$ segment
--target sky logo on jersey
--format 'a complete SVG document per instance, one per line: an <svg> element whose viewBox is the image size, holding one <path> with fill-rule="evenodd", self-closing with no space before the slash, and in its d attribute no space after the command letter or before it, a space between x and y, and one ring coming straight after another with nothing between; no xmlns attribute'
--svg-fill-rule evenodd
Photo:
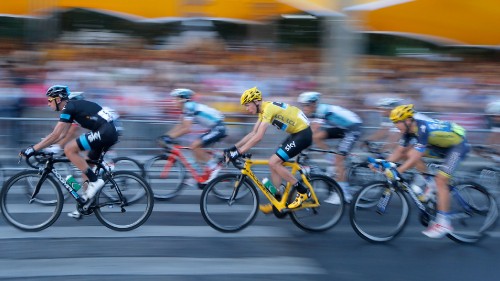
<svg viewBox="0 0 500 281"><path fill-rule="evenodd" d="M285 146L285 150L288 151L286 152L291 151L289 150L293 148L296 147L296 145L294 141L290 143Z"/></svg>
<svg viewBox="0 0 500 281"><path fill-rule="evenodd" d="M96 140L101 140L100 132L90 132L88 138L89 142L92 142Z"/></svg>

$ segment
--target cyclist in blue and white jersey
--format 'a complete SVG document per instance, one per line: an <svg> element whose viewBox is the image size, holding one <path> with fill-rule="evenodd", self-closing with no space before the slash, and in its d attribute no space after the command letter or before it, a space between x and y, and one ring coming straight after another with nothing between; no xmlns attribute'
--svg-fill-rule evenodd
<svg viewBox="0 0 500 281"><path fill-rule="evenodd" d="M341 139L337 149L340 155L336 155L334 162L336 165L336 179L343 190L346 202L350 202L352 198L349 185L346 181L345 170L345 163L346 155L350 152L361 135L361 130L362 120L357 114L343 107L339 106L319 103L321 94L317 92L304 92L298 96L298 101L301 105L302 110L312 121L311 126L313 133L313 141L315 145L322 149L328 149L328 145L323 141L326 139ZM340 199L336 193L333 193L325 202L333 204L340 204Z"/></svg>
<svg viewBox="0 0 500 281"><path fill-rule="evenodd" d="M211 172L209 177L206 182L207 183L217 176L220 169L216 159L213 158L204 148L220 140L226 136L226 128L224 122L224 115L217 110L206 105L192 100L194 94L193 90L180 88L172 91L170 95L175 98L179 106L182 110L182 114L180 118L180 123L175 126L164 135L159 138L159 143L162 147L169 143L174 139L191 132L192 123L197 123L210 130L203 134L190 145L190 149L192 149L196 162L205 163L207 167Z"/></svg>
<svg viewBox="0 0 500 281"><path fill-rule="evenodd" d="M427 229L423 231L423 234L431 238L440 238L453 231L453 229L448 214L450 207L450 196L448 184L450 178L460 163L465 157L470 149L466 137L466 132L464 128L452 122L442 121L435 119L431 121L416 119L414 113L413 104L397 106L391 111L390 118L403 135L400 146L405 147L411 147L406 156L406 161L396 169L400 174L414 167L418 164L423 164L422 159L423 156L428 156L444 158L444 161L435 177L435 181L437 189L437 215L434 221L430 223ZM399 153L393 153L386 160L394 162L401 160L403 155ZM412 144L412 140L417 140L413 143Z"/></svg>

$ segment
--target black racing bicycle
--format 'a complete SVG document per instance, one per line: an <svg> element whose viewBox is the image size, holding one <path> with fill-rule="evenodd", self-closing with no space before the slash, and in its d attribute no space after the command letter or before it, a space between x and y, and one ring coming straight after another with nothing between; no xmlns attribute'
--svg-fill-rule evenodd
<svg viewBox="0 0 500 281"><path fill-rule="evenodd" d="M60 217L64 204L64 197L60 186L62 185L76 202L76 206L79 212L84 215L95 214L98 220L108 228L119 231L126 231L134 229L145 223L151 214L154 204L153 192L146 181L137 174L126 171L110 172L103 164L104 151L97 161L87 159L88 163L97 167L96 174L100 175L106 184L91 200L84 200L66 181L54 165L58 162L70 163L66 157L56 157L51 153L37 152L34 156L38 162L45 162L45 167L37 167L26 158L26 163L34 169L20 172L11 177L6 181L0 194L0 204L3 216L8 223L17 228L26 231L40 231L52 225ZM26 196L26 189L32 190L31 196Z"/></svg>

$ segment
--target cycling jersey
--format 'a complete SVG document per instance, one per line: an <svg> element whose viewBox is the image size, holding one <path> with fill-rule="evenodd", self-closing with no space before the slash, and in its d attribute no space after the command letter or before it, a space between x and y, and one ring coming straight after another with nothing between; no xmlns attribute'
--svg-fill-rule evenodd
<svg viewBox="0 0 500 281"><path fill-rule="evenodd" d="M415 149L421 152L424 152L427 146L434 146L442 148L447 148L452 147L461 143L464 141L466 133L465 129L455 123L447 121L443 121L435 119L431 121L427 121L423 120L415 119L417 126L418 130L416 134L417 142L415 145Z"/></svg>
<svg viewBox="0 0 500 281"><path fill-rule="evenodd" d="M291 134L297 133L309 127L309 120L305 115L299 108L280 102L271 102L267 101L262 103L262 111L259 115L259 121L265 122L270 124L281 130Z"/></svg>
<svg viewBox="0 0 500 281"><path fill-rule="evenodd" d="M324 104L318 104L315 111L312 115L313 118L323 119L327 124L332 126L344 128L348 128L352 126L361 124L362 122L361 118L355 113L347 109L340 106Z"/></svg>
<svg viewBox="0 0 500 281"><path fill-rule="evenodd" d="M101 106L93 102L85 100L69 100L66 104L62 110L60 117L60 122L70 123L77 122L82 127L93 131L98 129L102 125L112 121L112 118L107 111L103 110Z"/></svg>
<svg viewBox="0 0 500 281"><path fill-rule="evenodd" d="M205 127L210 128L214 127L219 124L224 120L224 115L217 110L206 105L192 101L184 102L183 111L183 116L184 120L189 120L194 121Z"/></svg>
<svg viewBox="0 0 500 281"><path fill-rule="evenodd" d="M90 130L90 132L83 134L78 138L76 140L80 150L90 151L88 155L89 159L97 160L104 149L106 150L118 141L118 133L113 121L113 117L111 113L96 103L85 100L69 100L66 104L61 113L60 118L60 122L69 123L77 122L83 128Z"/></svg>

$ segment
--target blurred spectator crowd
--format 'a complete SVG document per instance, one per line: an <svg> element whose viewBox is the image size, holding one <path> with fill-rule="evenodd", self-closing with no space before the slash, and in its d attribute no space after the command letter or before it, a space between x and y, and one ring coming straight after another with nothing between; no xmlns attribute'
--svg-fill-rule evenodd
<svg viewBox="0 0 500 281"><path fill-rule="evenodd" d="M355 111L373 110L376 100L382 97L400 97L414 103L420 111L454 113L455 117L471 123L471 127L486 128L487 119L483 114L486 103L500 98L500 62L474 56L445 61L413 58L370 56L357 56L349 77L349 90L333 93L331 85L337 82L333 75L326 74L321 49L315 48L292 48L284 50L254 44L231 49L222 42L217 40L196 41L174 50L155 50L138 40L125 42L112 46L92 46L64 44L57 42L39 44L36 48L25 46L21 42L5 40L0 46L0 94L1 117L30 117L49 114L44 93L49 86L55 84L66 84L74 91L83 91L86 97L117 109L123 117L138 119L173 119L179 114L168 94L174 88L183 87L190 88L198 93L197 98L229 113L243 113L243 108L239 106L239 97L242 91L250 87L259 86L267 99L294 102L300 92L310 90L320 91L329 102L345 106Z"/></svg>

